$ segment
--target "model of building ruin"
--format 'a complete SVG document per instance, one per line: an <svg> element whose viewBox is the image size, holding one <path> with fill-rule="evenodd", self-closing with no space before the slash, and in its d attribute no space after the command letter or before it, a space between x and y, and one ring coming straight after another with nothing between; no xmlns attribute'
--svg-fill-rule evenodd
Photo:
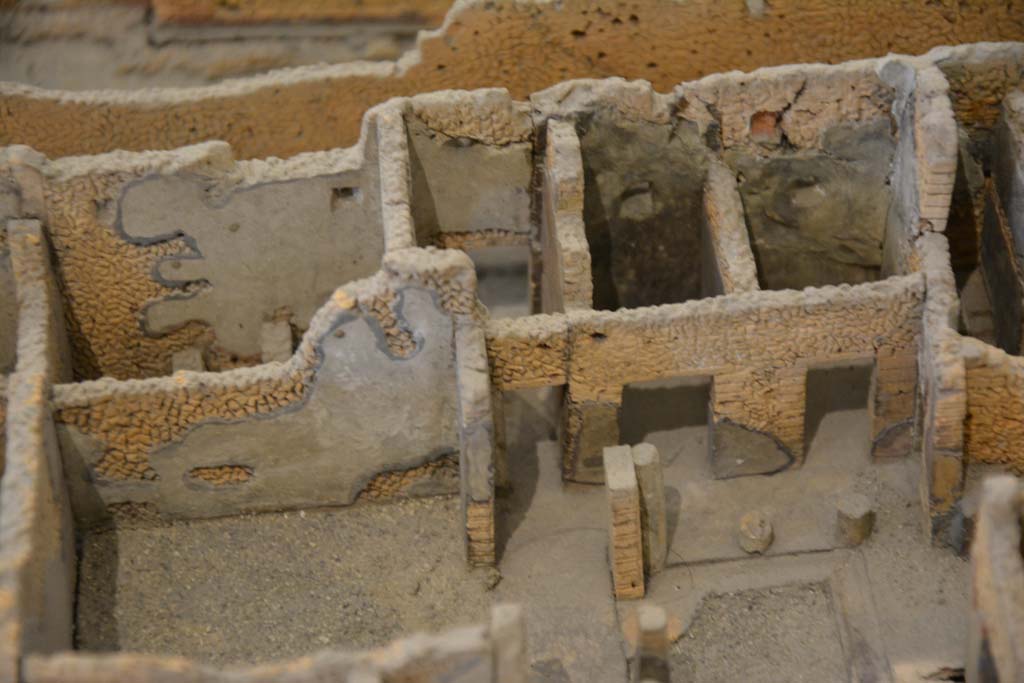
<svg viewBox="0 0 1024 683"><path fill-rule="evenodd" d="M308 66L200 87L141 90L56 90L0 82L0 455L0 683L335 681L521 683L528 681L1017 681L1024 673L1024 561L1020 555L1024 422L1024 42L1024 7L1016 3L851 3L839 12L787 2L457 2L442 21L444 3L192 2L86 6L32 1L5 8L15 75L47 65L36 43L90 40L113 16L154 36L143 57L167 60L177 35L233 42L232 60L295 39L337 40L366 58L366 35L342 22L374 22L401 47L411 24L438 25L397 61ZM299 63L327 48L305 43L287 54Z"/></svg>

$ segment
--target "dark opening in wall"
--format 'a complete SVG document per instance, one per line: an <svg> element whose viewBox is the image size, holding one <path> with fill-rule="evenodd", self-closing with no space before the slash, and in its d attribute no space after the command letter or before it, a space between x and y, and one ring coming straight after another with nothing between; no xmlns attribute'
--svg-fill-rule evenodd
<svg viewBox="0 0 1024 683"><path fill-rule="evenodd" d="M656 432L671 432L689 427L707 428L708 422L708 408L710 393L710 377L689 377L658 380L624 386L619 424L621 443L632 445L646 441Z"/></svg>
<svg viewBox="0 0 1024 683"><path fill-rule="evenodd" d="M478 286L478 297L488 309L492 318L518 317L530 314L530 294L529 271L530 252L528 246L491 246L466 250L476 267Z"/></svg>
<svg viewBox="0 0 1024 683"><path fill-rule="evenodd" d="M830 414L842 411L863 410L867 408L870 397L873 365L869 360L854 362L808 369L806 379L805 446L810 453L810 448L824 421ZM863 435L863 442L866 449L870 441L870 425L866 412L858 416L846 415L838 418L849 421L861 420L855 425L843 425L844 429L830 430L829 434L849 434L851 430ZM845 450L839 447L837 451Z"/></svg>
<svg viewBox="0 0 1024 683"><path fill-rule="evenodd" d="M981 207L976 207L976 200L983 202L981 190L984 180L981 169L967 154L966 145L961 145L954 184L950 209L945 233L949 243L951 265L953 270L958 290L962 289L979 264L979 232L976 216L981 214Z"/></svg>
<svg viewBox="0 0 1024 683"><path fill-rule="evenodd" d="M783 140L769 152L763 148L736 148L725 153L725 162L736 172L756 263L762 289L791 289L847 283L854 284L880 279L883 249L892 194L888 179L897 144L887 118L864 123L838 124L824 133L820 149L792 149Z"/></svg>
<svg viewBox="0 0 1024 683"><path fill-rule="evenodd" d="M613 310L680 302L701 297L702 249L702 195L709 154L695 125L684 122L675 125L628 121L609 111L599 111L580 123L580 136L585 178L584 213L586 236L591 252L595 309Z"/></svg>

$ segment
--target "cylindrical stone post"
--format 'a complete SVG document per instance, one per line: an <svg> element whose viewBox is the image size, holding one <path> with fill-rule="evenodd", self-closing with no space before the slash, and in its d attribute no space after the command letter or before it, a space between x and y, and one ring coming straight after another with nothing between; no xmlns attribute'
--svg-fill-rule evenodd
<svg viewBox="0 0 1024 683"><path fill-rule="evenodd" d="M636 665L635 669L638 682L653 681L659 683L670 683L669 647L667 615L664 609L658 606L648 604L640 607L638 611L639 636Z"/></svg>
<svg viewBox="0 0 1024 683"><path fill-rule="evenodd" d="M663 570L666 564L668 541L667 520L663 474L659 451L650 443L642 443L633 447L632 452L640 495L642 537L645 569L648 575L653 575Z"/></svg>
<svg viewBox="0 0 1024 683"><path fill-rule="evenodd" d="M875 518L875 513L870 500L862 494L854 493L848 493L841 496L837 503L837 542L842 546L853 546L860 545L872 534Z"/></svg>

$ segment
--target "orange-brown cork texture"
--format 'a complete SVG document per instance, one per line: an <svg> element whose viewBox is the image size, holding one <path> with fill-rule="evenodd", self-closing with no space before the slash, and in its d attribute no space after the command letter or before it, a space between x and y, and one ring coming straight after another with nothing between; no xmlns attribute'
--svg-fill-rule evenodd
<svg viewBox="0 0 1024 683"><path fill-rule="evenodd" d="M381 500L399 497L407 494L410 487L420 480L440 476L449 476L453 481L457 481L459 474L457 456L448 455L416 467L401 471L385 472L373 477L359 495L360 499L369 500Z"/></svg>
<svg viewBox="0 0 1024 683"><path fill-rule="evenodd" d="M251 467L240 465L223 465L210 467L197 467L189 471L188 476L192 479L200 481L213 486L227 486L245 483L252 479L253 471Z"/></svg>
<svg viewBox="0 0 1024 683"><path fill-rule="evenodd" d="M599 11L587 0L535 4L476 0L455 5L441 30L426 35L418 52L395 64L319 67L258 77L222 87L128 97L109 93L75 94L10 86L0 90L0 144L25 143L52 157L126 149L168 149L212 138L230 141L239 157L291 156L306 151L348 146L357 141L365 110L392 97L439 90L504 86L518 99L571 78L615 76L647 79L664 92L679 82L722 71L801 62L837 62L895 52L918 55L935 46L980 41L1007 41L1024 39L1024 2L980 2L965 8L914 0L895 5L879 0L842 4L775 0L761 16L753 16L741 2L640 0Z"/></svg>
<svg viewBox="0 0 1024 683"><path fill-rule="evenodd" d="M180 252L183 248L175 241L146 246L133 245L119 236L98 215L98 206L117 201L124 185L134 179L130 174L93 174L52 181L47 185L48 229L57 258L57 273L65 303L65 314L76 375L82 378L108 376L120 379L160 376L169 373L171 354L196 343L206 330L204 325L192 323L159 338L149 337L142 332L140 313L146 303L177 291L161 285L152 278L153 267L160 258Z"/></svg>
<svg viewBox="0 0 1024 683"><path fill-rule="evenodd" d="M57 422L71 425L102 443L105 450L95 469L99 476L110 480L155 479L156 475L149 465L149 455L158 447L182 437L189 429L209 420L234 421L257 415L265 415L302 401L313 371L297 371L289 376L273 379L258 379L235 386L224 384L191 384L182 380L177 391L157 391L141 394L124 392L81 406L66 406L59 409L54 417Z"/></svg>

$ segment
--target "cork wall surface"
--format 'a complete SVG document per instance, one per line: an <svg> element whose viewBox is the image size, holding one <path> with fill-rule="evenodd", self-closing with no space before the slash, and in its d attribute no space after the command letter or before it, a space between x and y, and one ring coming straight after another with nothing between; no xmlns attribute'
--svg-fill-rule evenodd
<svg viewBox="0 0 1024 683"><path fill-rule="evenodd" d="M893 52L918 54L938 45L984 40L1015 40L1024 36L1024 13L1013 2L946 7L918 0L899 4L850 2L838 9L802 7L776 2L753 14L744 3L679 3L668 0L641 0L598 11L586 0L539 4L473 1L457 2L438 31L421 34L417 50L392 63L306 67L203 88L130 93L47 91L11 83L0 88L0 144L25 143L52 157L126 149L168 149L210 139L226 139L241 157L290 156L301 152L355 144L363 112L390 97L451 88L507 87L517 99L570 78L618 75L649 80L663 92L681 81L716 72L798 62L835 62ZM958 105L966 110L976 105L969 95ZM959 68L955 52L949 69Z"/></svg>

